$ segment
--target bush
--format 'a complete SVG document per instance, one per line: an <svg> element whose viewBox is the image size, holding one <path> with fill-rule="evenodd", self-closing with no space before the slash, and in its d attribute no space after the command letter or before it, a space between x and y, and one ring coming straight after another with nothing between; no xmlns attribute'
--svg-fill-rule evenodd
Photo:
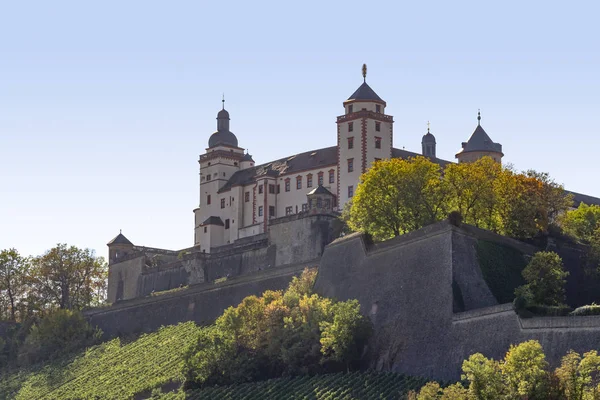
<svg viewBox="0 0 600 400"><path fill-rule="evenodd" d="M362 355L370 330L370 323L359 311L358 301L336 302L311 293L317 271L306 269L300 278L294 278L286 291L265 291L261 297L248 296L236 307L230 307L219 317L213 326L203 329L195 342L186 352L184 372L187 388L203 387L208 385L238 383L262 380L281 376L341 371L353 368Z"/></svg>
<svg viewBox="0 0 600 400"><path fill-rule="evenodd" d="M522 274L533 297L533 304L552 306L562 306L565 299L565 289L566 277L570 274L564 270L562 260L559 255L553 252L537 252L532 258L523 271Z"/></svg>
<svg viewBox="0 0 600 400"><path fill-rule="evenodd" d="M19 364L24 365L31 364L61 355L82 348L92 345L99 342L102 335L102 331L91 327L80 312L62 309L51 312L37 323L32 326L24 342L19 351Z"/></svg>
<svg viewBox="0 0 600 400"><path fill-rule="evenodd" d="M587 305L576 308L575 310L570 313L570 315L577 316L599 315L600 315L600 305L598 305L594 303L590 304L592 305Z"/></svg>

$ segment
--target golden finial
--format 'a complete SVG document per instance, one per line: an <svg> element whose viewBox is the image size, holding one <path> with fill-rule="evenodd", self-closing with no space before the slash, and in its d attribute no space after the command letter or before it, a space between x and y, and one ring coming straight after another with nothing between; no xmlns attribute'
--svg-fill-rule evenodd
<svg viewBox="0 0 600 400"><path fill-rule="evenodd" d="M363 64L362 69L362 73L364 80L364 82L366 82L367 68L366 64Z"/></svg>

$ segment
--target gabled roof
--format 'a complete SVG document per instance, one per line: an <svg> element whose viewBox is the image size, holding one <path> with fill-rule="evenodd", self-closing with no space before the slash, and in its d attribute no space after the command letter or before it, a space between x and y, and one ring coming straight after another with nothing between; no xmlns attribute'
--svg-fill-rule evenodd
<svg viewBox="0 0 600 400"><path fill-rule="evenodd" d="M121 233L118 234L118 235L109 242L108 241L107 245L118 244L123 244L134 245Z"/></svg>
<svg viewBox="0 0 600 400"><path fill-rule="evenodd" d="M327 189L321 185L318 185L318 186L307 193L307 195L320 194L330 195L333 196L333 194Z"/></svg>
<svg viewBox="0 0 600 400"><path fill-rule="evenodd" d="M486 151L502 153L502 148L501 144L493 142L483 128L479 124L467 142L462 144L463 147L457 154L468 152L477 151Z"/></svg>
<svg viewBox="0 0 600 400"><path fill-rule="evenodd" d="M573 207L578 208L581 203L585 203L587 205L596 205L600 206L600 198L598 198L591 196L570 191L565 191L568 193L573 195Z"/></svg>
<svg viewBox="0 0 600 400"><path fill-rule="evenodd" d="M231 189L234 186L250 184L260 177L268 176L275 177L282 175L292 174L308 170L337 165L337 146L324 148L310 151L298 154L285 158L238 171L233 174L228 181L218 192L224 192Z"/></svg>
<svg viewBox="0 0 600 400"><path fill-rule="evenodd" d="M224 224L221 218L217 216L212 216L208 218L200 225L213 225L224 226Z"/></svg>
<svg viewBox="0 0 600 400"><path fill-rule="evenodd" d="M384 102L365 81L348 99L347 101L356 100L366 100Z"/></svg>

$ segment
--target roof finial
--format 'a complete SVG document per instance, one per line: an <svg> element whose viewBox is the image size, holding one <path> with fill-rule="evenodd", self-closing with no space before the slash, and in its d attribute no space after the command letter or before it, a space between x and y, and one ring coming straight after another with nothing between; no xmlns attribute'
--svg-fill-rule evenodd
<svg viewBox="0 0 600 400"><path fill-rule="evenodd" d="M122 234L122 229L120 229L120 234Z"/></svg>
<svg viewBox="0 0 600 400"><path fill-rule="evenodd" d="M430 133L430 123L428 120L427 125L428 133Z"/></svg>
<svg viewBox="0 0 600 400"><path fill-rule="evenodd" d="M362 73L365 84L366 82L367 68L366 64L363 64L362 69Z"/></svg>
<svg viewBox="0 0 600 400"><path fill-rule="evenodd" d="M225 101L224 94L223 92L222 99L222 108L224 111L224 105Z"/></svg>
<svg viewBox="0 0 600 400"><path fill-rule="evenodd" d="M478 118L477 116L478 122L478 126L480 126L481 116L480 109L478 109Z"/></svg>

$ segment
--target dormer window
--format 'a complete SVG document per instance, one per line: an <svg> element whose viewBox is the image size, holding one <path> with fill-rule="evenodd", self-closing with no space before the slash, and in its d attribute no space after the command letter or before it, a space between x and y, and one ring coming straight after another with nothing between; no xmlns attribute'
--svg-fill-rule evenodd
<svg viewBox="0 0 600 400"><path fill-rule="evenodd" d="M381 107L380 105L376 105L376 113L381 113Z"/></svg>
<svg viewBox="0 0 600 400"><path fill-rule="evenodd" d="M353 105L349 105L348 108L348 113L352 113L353 111Z"/></svg>

